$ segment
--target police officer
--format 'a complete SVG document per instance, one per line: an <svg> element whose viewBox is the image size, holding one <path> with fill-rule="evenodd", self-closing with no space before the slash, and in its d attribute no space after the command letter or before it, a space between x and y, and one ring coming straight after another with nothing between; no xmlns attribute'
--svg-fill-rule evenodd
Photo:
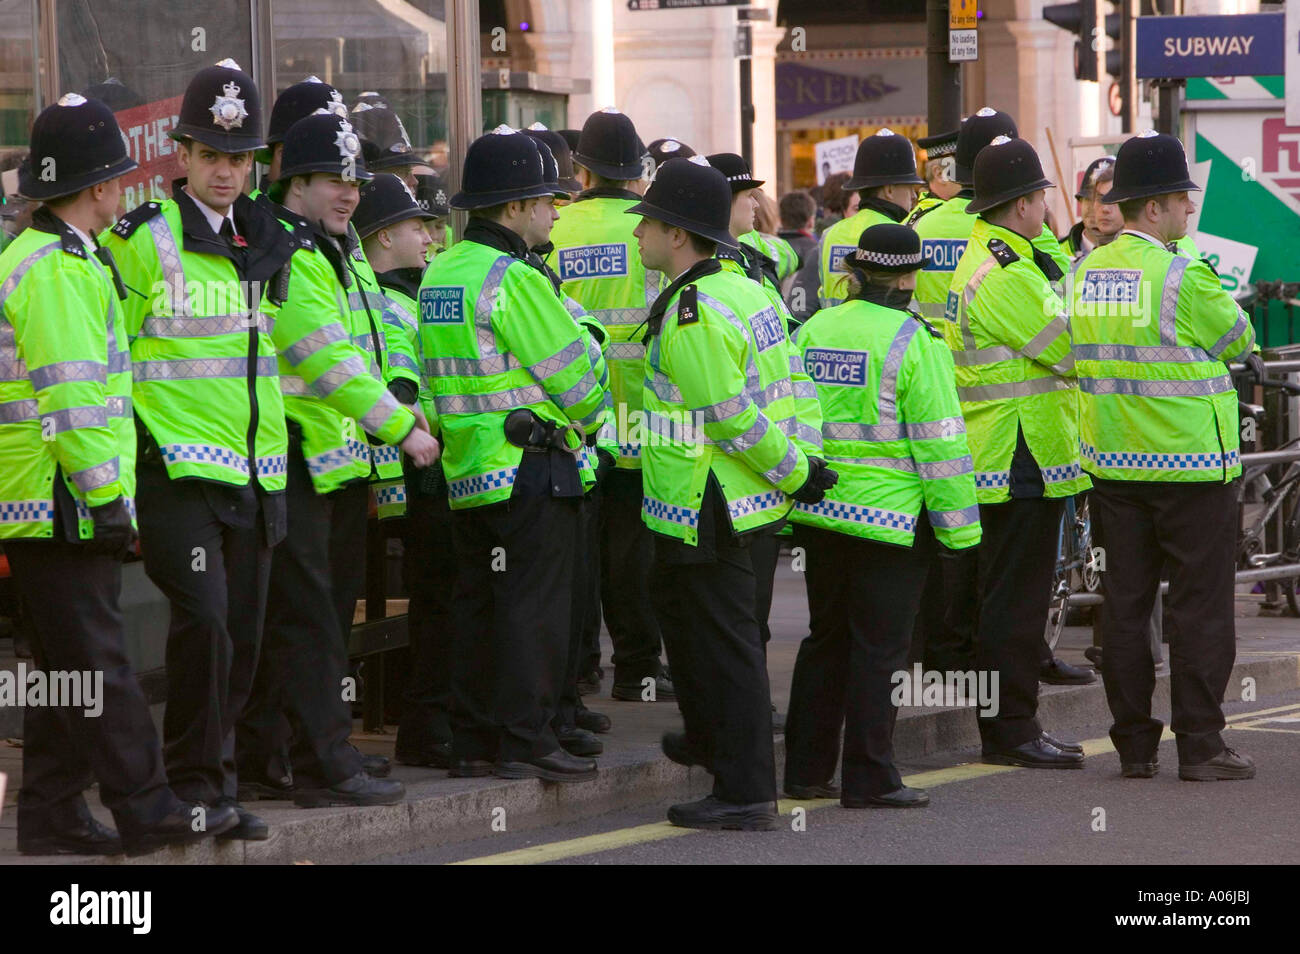
<svg viewBox="0 0 1300 954"><path fill-rule="evenodd" d="M814 504L834 481L834 472L791 440L776 422L795 415L788 342L780 315L757 284L726 270L714 256L717 245L730 245L731 193L725 177L699 156L664 163L643 200L626 211L642 217L634 232L646 265L675 277L649 312L644 392L648 439L642 445L645 488L643 519L656 537L652 593L676 679L686 731L663 736L664 753L678 763L702 765L716 777L711 796L669 808L669 822L685 827L766 830L775 827L775 785L770 697L764 654L755 615L755 581L748 545L755 535L769 532L789 514L792 496Z"/></svg>
<svg viewBox="0 0 1300 954"><path fill-rule="evenodd" d="M448 219L450 212L446 187L442 177L435 173L416 173L415 200L425 212L429 213L430 217L425 223L425 227L430 236L431 241L426 253L426 262L430 260L439 252L445 249L448 243Z"/></svg>
<svg viewBox="0 0 1300 954"><path fill-rule="evenodd" d="M1097 246L1096 215L1097 204L1095 194L1096 177L1103 170L1109 170L1115 161L1113 156L1103 156L1093 161L1086 167L1075 195L1075 199L1079 204L1081 218L1060 241L1063 250L1072 262L1085 255Z"/></svg>
<svg viewBox="0 0 1300 954"><path fill-rule="evenodd" d="M263 288L294 253L290 237L271 213L242 194L257 149L262 148L260 103L252 79L230 59L199 71L187 87L178 124L171 132L185 178L174 181L172 199L146 202L122 217L106 239L132 294L123 306L133 359L133 404L140 423L138 487L142 549L148 576L170 600L167 666L168 689L163 731L169 781L183 797L209 803L234 803L237 796L235 725L249 696L257 667L273 548L286 534L284 497L287 437L270 327L261 310ZM265 840L269 829L259 818L240 808L241 823L230 837Z"/></svg>
<svg viewBox="0 0 1300 954"><path fill-rule="evenodd" d="M821 284L819 294L822 306L827 307L840 303L847 295L847 273L839 266L843 257L855 251L859 235L872 225L903 222L915 203L916 187L926 184L917 174L915 153L909 140L886 127L859 143L855 159L853 176L842 186L846 192L857 191L860 198L859 211L828 228L823 235L820 264Z"/></svg>
<svg viewBox="0 0 1300 954"><path fill-rule="evenodd" d="M134 854L227 831L240 823L234 808L214 805L197 827L197 805L179 800L167 784L157 734L126 654L123 614L119 604L122 560L133 547L136 438L131 413L130 353L119 300L127 295L110 256L92 237L112 224L121 195L120 176L135 169L111 110L100 102L69 93L36 117L29 156L18 173L22 195L40 203L31 223L0 256L0 457L0 539L32 627L32 652L41 671L102 675L101 712L75 712L57 705L25 706L22 787L18 794L18 847L23 854ZM114 832L92 818L82 793L94 781L119 830Z"/></svg>
<svg viewBox="0 0 1300 954"><path fill-rule="evenodd" d="M947 308L951 279L972 232L976 220L965 212L973 196L973 167L977 154L997 136L1018 137L1015 121L1009 114L985 106L961 122L953 159L953 176L962 187L955 196L912 220L931 264L918 273L915 297L918 312L943 333L951 348L959 352L964 346ZM978 561L980 550L970 549L941 564L933 562L916 641L923 646L926 669L963 670L971 667L978 602ZM1051 230L1045 224L1033 240L1036 258L1052 282L1060 281L1070 263ZM1088 683L1096 678L1090 670L1069 665L1054 655L1044 639L1040 648L1040 680L1055 683Z"/></svg>
<svg viewBox="0 0 1300 954"><path fill-rule="evenodd" d="M415 166L423 166L415 155L408 135L397 113L385 104L360 102L354 108L351 114L351 120L361 140L367 168L373 172L388 172L398 176L413 190L418 184L414 176Z"/></svg>
<svg viewBox="0 0 1300 954"><path fill-rule="evenodd" d="M582 485L577 459L587 430L594 430L605 415L604 399L584 336L543 274L529 264L525 234L539 201L553 199L555 186L545 181L542 155L533 139L503 125L472 143L465 159L462 191L451 198L451 206L472 212L463 239L429 264L419 292L422 345L442 439L459 573L453 598L454 638L452 680L453 776L536 777L559 782L582 782L596 777L595 761L566 753L557 740L553 724L569 658L572 589Z"/></svg>
<svg viewBox="0 0 1300 954"><path fill-rule="evenodd" d="M932 550L973 548L981 538L972 465L954 384L952 356L940 333L907 308L916 272L926 264L918 235L904 225L884 224L867 228L846 264L852 271L850 297L844 304L821 311L800 328L797 341L821 402L826 458L841 476L822 502L794 506L795 539L805 550L811 634L801 644L794 671L786 733L785 792L793 798L839 797L844 807L916 807L929 803L925 792L904 786L893 760L891 739L897 708L891 701L894 673L902 669ZM831 783L844 727L843 792Z"/></svg>
<svg viewBox="0 0 1300 954"><path fill-rule="evenodd" d="M401 764L450 768L450 596L456 573L446 481L439 461L421 469L405 460L406 522L403 528L403 577L409 597L408 618L411 657L394 755ZM400 178L386 172L361 185L359 201L352 222L385 297L383 320L389 343L399 336L409 342L421 410L436 434L436 408L424 377L416 300L425 265L426 250L432 241L425 227L436 215L418 202ZM391 362L408 360L405 350L390 350Z"/></svg>
<svg viewBox="0 0 1300 954"><path fill-rule="evenodd" d="M267 292L289 427L288 534L273 556L263 665L259 669L253 702L240 727L239 758L253 770L257 794L291 798L302 808L341 804L390 804L402 799L403 785L371 774L388 769L385 761L366 763L348 742L352 713L345 684L347 635L361 583L369 481L393 463L400 481L399 447L421 467L437 459L437 442L418 425L419 416L384 385L390 366L374 280L349 221L358 200L358 181L368 179L359 140L348 121L326 110L297 121L285 134L281 173L266 201L293 236L296 252ZM287 780L268 770L283 744L277 723L283 710L293 730L292 774Z"/></svg>
<svg viewBox="0 0 1300 954"><path fill-rule="evenodd" d="M707 155L707 162L726 176L732 195L732 213L728 232L739 241L734 249L724 246L719 251L719 257L736 262L748 277L780 293L781 285L776 257L768 254L771 249L754 227L758 204L757 193L766 180L754 180L747 162L739 155L728 153Z"/></svg>
<svg viewBox="0 0 1300 954"><path fill-rule="evenodd" d="M1047 737L1036 720L1039 672L1050 590L1063 498L1088 486L1079 466L1076 398L1068 321L1053 285L1054 262L1030 242L1043 229L1048 183L1032 145L1001 135L979 153L973 171L975 196L965 208L977 218L954 276L948 301L962 346L955 356L957 388L973 458L983 537L978 566L979 607L975 644L975 669L999 675L999 706L996 714L981 709L979 723L985 762L1037 768L1082 768L1082 748Z"/></svg>
<svg viewBox="0 0 1300 954"><path fill-rule="evenodd" d="M587 709L581 698L580 675L599 669L600 649L599 478L612 469L617 448L608 429L602 427L583 444L579 464L584 493L580 508L576 550L569 658L554 725L559 743L573 755L594 756L602 753L603 745L592 733L609 731L612 723L606 715ZM554 187L552 198L540 198L523 236L531 251L526 261L547 277L560 300L583 332L598 384L602 387L607 418L612 409L607 366L601 347L608 340L602 324L564 293L558 276L544 261L553 248L548 238L559 216L558 207L573 194L567 190L576 183L568 147L561 136L536 123L524 133L535 140L543 159L545 181Z"/></svg>
<svg viewBox="0 0 1300 954"><path fill-rule="evenodd" d="M256 152L257 161L268 166L265 184L274 183L279 177L284 136L290 126L295 122L321 109L326 109L344 118L348 118L348 109L338 89L312 75L286 88L276 99L271 111L265 145Z"/></svg>
<svg viewBox="0 0 1300 954"><path fill-rule="evenodd" d="M1234 482L1241 474L1236 393L1223 362L1246 357L1258 371L1252 326L1207 265L1179 254L1172 245L1185 233L1189 214L1196 211L1183 145L1173 136L1148 132L1124 142L1115 161L1113 186L1102 200L1122 212L1125 228L1114 242L1094 250L1081 264L1074 290L1071 323L1080 389L1080 436L1084 468L1092 475L1091 510L1096 541L1106 552L1101 621L1104 683L1114 722L1110 731L1125 777L1148 778L1156 774L1162 723L1150 714L1155 675L1146 626L1158 593L1162 565L1172 569L1165 613L1176 638L1171 647L1172 727L1176 738L1180 780L1252 779L1255 764L1224 745L1222 702L1235 654L1233 604L1237 511Z"/></svg>
<svg viewBox="0 0 1300 954"><path fill-rule="evenodd" d="M661 276L641 263L631 231L636 223L622 214L639 199L647 154L630 118L611 107L593 113L584 124L574 162L587 170L588 186L566 210L550 236L555 249L547 260L559 275L565 292L602 323L608 337L605 353L609 367L617 448L615 468L603 478L600 516L602 605L613 648L613 699L662 701L674 698L673 683L663 675L660 659L660 633L649 596L648 583L653 541L640 519L642 488L640 469L641 397L644 351L638 331L658 293Z"/></svg>
<svg viewBox="0 0 1300 954"><path fill-rule="evenodd" d="M918 197L916 204L907 219L907 224L914 226L919 218L957 194L961 187L953 178L956 148L960 129L917 139L917 145L926 151L925 176L927 187Z"/></svg>

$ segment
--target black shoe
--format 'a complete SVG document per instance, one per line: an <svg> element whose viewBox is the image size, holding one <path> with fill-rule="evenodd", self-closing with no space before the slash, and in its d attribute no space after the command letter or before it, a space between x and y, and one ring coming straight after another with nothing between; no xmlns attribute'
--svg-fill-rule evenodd
<svg viewBox="0 0 1300 954"><path fill-rule="evenodd" d="M96 855L100 856L119 855L123 853L123 845L116 831L87 816L73 827L36 836L25 836L20 832L18 838L18 850L25 855Z"/></svg>
<svg viewBox="0 0 1300 954"><path fill-rule="evenodd" d="M387 778L391 773L391 760L384 756L361 753L361 769L373 778Z"/></svg>
<svg viewBox="0 0 1300 954"><path fill-rule="evenodd" d="M222 799L216 805L233 807L238 817L238 823L233 827L217 836L218 840L231 840L261 841L269 839L269 826L263 819L255 815L233 801L228 799Z"/></svg>
<svg viewBox="0 0 1300 954"><path fill-rule="evenodd" d="M1123 778L1153 778L1158 772L1158 762L1153 761L1149 762L1121 762L1121 773Z"/></svg>
<svg viewBox="0 0 1300 954"><path fill-rule="evenodd" d="M1057 739L1044 731L1040 733L1040 739L1048 744L1068 753L1083 753L1083 747L1080 743L1072 742L1065 742Z"/></svg>
<svg viewBox="0 0 1300 954"><path fill-rule="evenodd" d="M291 774L278 778L273 778L266 775L258 775L241 771L239 775L238 790L238 801L242 803L260 800L290 800L295 790L295 785Z"/></svg>
<svg viewBox="0 0 1300 954"><path fill-rule="evenodd" d="M671 761L687 767L698 766L712 773L712 767L706 759L696 751L694 747L690 744L684 732L665 732L661 738L661 746L664 753Z"/></svg>
<svg viewBox="0 0 1300 954"><path fill-rule="evenodd" d="M614 683L611 692L611 698L622 701L643 701L643 695L646 689L641 680L635 682L621 683ZM675 691L671 680L662 674L655 677L653 698L644 701L660 702L676 700Z"/></svg>
<svg viewBox="0 0 1300 954"><path fill-rule="evenodd" d="M453 762L448 769L448 777L485 777L491 775L493 771L493 762L488 760L460 759Z"/></svg>
<svg viewBox="0 0 1300 954"><path fill-rule="evenodd" d="M575 714L575 723L577 727L598 734L608 733L612 727L611 719L602 713L580 707Z"/></svg>
<svg viewBox="0 0 1300 954"><path fill-rule="evenodd" d="M511 779L528 778L533 777L556 782L581 782L596 779L598 772L595 760L573 756L560 748L548 754L528 761L497 761L493 767L493 773L499 777Z"/></svg>
<svg viewBox="0 0 1300 954"><path fill-rule="evenodd" d="M666 814L669 822L675 826L695 829L761 831L774 830L777 826L776 805L770 802L739 804L723 802L712 796L708 796L700 800L671 806Z"/></svg>
<svg viewBox="0 0 1300 954"><path fill-rule="evenodd" d="M1233 749L1226 748L1214 758L1205 762L1188 764L1182 762L1179 767L1179 779L1184 780L1199 781L1222 780L1238 780L1255 778L1256 768L1250 757L1237 754Z"/></svg>
<svg viewBox="0 0 1300 954"><path fill-rule="evenodd" d="M1080 685L1089 684L1095 681L1096 677L1094 670L1073 666L1054 656L1050 662L1042 665L1040 671L1039 682L1056 685Z"/></svg>
<svg viewBox="0 0 1300 954"><path fill-rule="evenodd" d="M152 825L122 835L122 841L125 852L128 856L135 857L151 853L169 845L181 845L196 842L211 836L219 835L236 827L239 823L239 817L233 806L228 805L205 807L196 803L182 802L178 808ZM194 823L201 816L205 824L195 831Z"/></svg>
<svg viewBox="0 0 1300 954"><path fill-rule="evenodd" d="M580 674L577 681L577 688L580 695L586 695L595 694L600 691L603 672L598 668L585 673Z"/></svg>
<svg viewBox="0 0 1300 954"><path fill-rule="evenodd" d="M405 795L405 787L400 781L374 778L363 770L349 778L330 786L297 788L293 796L294 805L304 808L336 806L357 806L390 805L401 802Z"/></svg>
<svg viewBox="0 0 1300 954"><path fill-rule="evenodd" d="M857 809L877 807L894 808L914 808L927 806L930 800L928 794L923 790L903 786L895 791L877 796L846 796L841 798L841 806L850 809Z"/></svg>
<svg viewBox="0 0 1300 954"><path fill-rule="evenodd" d="M1102 663L1103 655L1101 646L1089 646L1084 651L1085 657L1096 667L1096 671L1100 674L1102 667Z"/></svg>
<svg viewBox="0 0 1300 954"><path fill-rule="evenodd" d="M561 746L571 755L582 757L599 756L603 751L603 745L592 732L572 725L559 727L556 732L557 738Z"/></svg>
<svg viewBox="0 0 1300 954"><path fill-rule="evenodd" d="M1031 768L1058 769L1083 769L1083 754L1065 752L1046 742L1040 737L1009 750L983 752L982 761L987 764L1010 765Z"/></svg>
<svg viewBox="0 0 1300 954"><path fill-rule="evenodd" d="M404 765L448 769L451 764L451 748L450 743L428 743L421 747L404 749L398 746L395 751L395 758L398 763Z"/></svg>
<svg viewBox="0 0 1300 954"><path fill-rule="evenodd" d="M839 798L841 794L841 788L830 780L824 783L811 785L799 785L787 783L784 789L786 795L791 798L802 800Z"/></svg>

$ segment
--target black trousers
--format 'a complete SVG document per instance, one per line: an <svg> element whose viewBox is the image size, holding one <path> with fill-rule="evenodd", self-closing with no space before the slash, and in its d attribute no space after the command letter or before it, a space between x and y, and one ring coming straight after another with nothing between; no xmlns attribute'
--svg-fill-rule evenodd
<svg viewBox="0 0 1300 954"><path fill-rule="evenodd" d="M991 505L980 504L982 535L978 559L980 605L975 644L975 669L998 674L998 713L994 716L978 715L978 725L985 750L1011 749L1034 739L1042 732L1037 719L1038 685L1060 519L1064 504L1060 498L1024 498Z"/></svg>
<svg viewBox="0 0 1300 954"><path fill-rule="evenodd" d="M649 577L654 555L654 538L642 520L642 483L640 470L612 470L605 478L600 514L600 555L601 595L605 620L613 646L614 681L620 684L639 683L643 678L657 676L660 670L661 634L650 596Z"/></svg>
<svg viewBox="0 0 1300 954"><path fill-rule="evenodd" d="M941 645L944 637L946 606L944 591L943 561L934 553L928 564L920 603L914 624L908 656L908 664L925 661L934 654L934 647Z"/></svg>
<svg viewBox="0 0 1300 954"><path fill-rule="evenodd" d="M583 582L580 600L582 638L578 671L580 675L600 669L602 653L600 643L600 635L602 624L601 589L601 517L603 498L602 481L587 493L584 504L583 527L575 572Z"/></svg>
<svg viewBox="0 0 1300 954"><path fill-rule="evenodd" d="M1234 484L1094 480L1090 509L1097 543L1105 550L1106 566L1101 578L1104 600L1101 609L1104 684L1114 723L1109 733L1123 762L1152 760L1164 725L1150 714L1155 680L1148 626L1164 565L1169 567L1170 589L1164 606L1171 675L1172 724L1181 763L1211 760L1225 748L1221 733L1225 723L1221 706L1235 656L1234 599L1234 560L1238 519Z"/></svg>
<svg viewBox="0 0 1300 954"><path fill-rule="evenodd" d="M403 709L396 742L398 750L416 751L429 745L449 743L452 738L449 717L451 705L452 588L458 575L452 532L453 520L446 494L436 496L411 493L408 481L407 510L404 532L403 576L409 597L408 624L411 653L411 667L403 696Z"/></svg>
<svg viewBox="0 0 1300 954"><path fill-rule="evenodd" d="M574 571L572 575L572 598L570 614L570 631L566 655L566 663L553 724L555 728L574 725L578 710L584 708L577 687L578 676L588 657L586 648L593 602L598 603L598 556L593 558L591 546L598 541L598 504L593 503L593 496L589 494L580 499L574 539Z"/></svg>
<svg viewBox="0 0 1300 954"><path fill-rule="evenodd" d="M700 527L700 547L691 547L665 537L656 537L652 592L689 744L712 765L714 777L713 795L724 802L743 804L775 801L776 791L769 684L763 645L755 615L755 576L749 547L733 538L716 484L710 483Z"/></svg>
<svg viewBox="0 0 1300 954"><path fill-rule="evenodd" d="M347 630L340 629L345 618L349 629L356 600L364 579L365 526L368 501L368 486L360 481L324 495L315 493L298 441L290 440L287 489L288 535L273 551L262 661L257 673L253 697L239 725L237 747L241 770L262 774L279 761L288 742L286 732L293 734L290 750L295 780L303 784L334 784L360 772L360 754L347 742L352 729L351 704L344 695L344 679L347 673Z"/></svg>
<svg viewBox="0 0 1300 954"><path fill-rule="evenodd" d="M23 710L23 780L18 796L17 826L24 837L37 837L73 827L89 814L82 792L97 780L101 802L112 811L120 832L128 833L154 823L180 805L166 783L159 741L147 704L125 652L123 616L119 604L122 566L119 560L87 553L84 546L56 540L7 540L4 545L16 586L32 624L32 650L36 666L43 671L102 673L101 713L88 718L84 709L29 705Z"/></svg>
<svg viewBox="0 0 1300 954"><path fill-rule="evenodd" d="M142 463L138 471L139 529L146 573L170 601L170 620L166 650L167 699L163 725L164 753L169 784L183 800L212 802L222 797L236 798L235 725L251 694L258 663L272 557L254 491L247 489L253 511L235 525L217 503L221 497L198 481L170 481L161 463Z"/></svg>
<svg viewBox="0 0 1300 954"><path fill-rule="evenodd" d="M829 782L839 761L840 729L844 729L842 788L846 797L876 796L897 790L903 783L893 760L892 735L898 710L892 701L894 673L905 670L913 628L934 547L930 525L922 518L913 547L904 548L819 528L795 526L795 542L806 550L806 579L810 616L810 635L802 641L795 664L786 727L786 787Z"/></svg>
<svg viewBox="0 0 1300 954"><path fill-rule="evenodd" d="M780 556L781 538L775 533L764 533L755 538L750 546L751 558L755 574L756 596L755 614L765 652L771 637L769 620L774 590L774 578Z"/></svg>
<svg viewBox="0 0 1300 954"><path fill-rule="evenodd" d="M572 631L570 621L580 498L520 495L517 477L516 494L506 502L452 512L452 532L459 569L453 601L452 700L453 755L456 759L526 761L550 754L559 747L552 725L566 674Z"/></svg>

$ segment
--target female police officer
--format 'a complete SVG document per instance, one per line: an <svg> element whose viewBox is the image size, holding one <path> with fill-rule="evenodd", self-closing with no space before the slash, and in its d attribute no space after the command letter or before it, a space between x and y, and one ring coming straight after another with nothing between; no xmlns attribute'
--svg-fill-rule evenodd
<svg viewBox="0 0 1300 954"><path fill-rule="evenodd" d="M825 459L842 477L819 504L795 504L795 544L806 549L811 632L801 645L794 671L786 733L785 789L793 798L840 796L843 807L919 807L929 802L925 792L905 787L893 762L891 738L897 708L891 703L891 675L903 669L933 545L960 550L979 542L980 530L972 466L955 389L951 354L940 333L909 309L917 271L926 264L916 232L902 225L878 224L862 232L856 251L844 258L853 278L847 301L818 313L802 326L795 340L822 407ZM838 759L840 723L845 723L842 794L830 782Z"/></svg>

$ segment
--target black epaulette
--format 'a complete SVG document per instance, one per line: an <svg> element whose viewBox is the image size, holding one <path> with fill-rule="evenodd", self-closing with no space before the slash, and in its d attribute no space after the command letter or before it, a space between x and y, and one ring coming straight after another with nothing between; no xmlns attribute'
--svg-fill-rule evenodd
<svg viewBox="0 0 1300 954"><path fill-rule="evenodd" d="M314 251L316 247L312 227L305 219L295 218L287 222L293 226L292 240L294 247L304 249L308 251Z"/></svg>
<svg viewBox="0 0 1300 954"><path fill-rule="evenodd" d="M112 228L110 232L124 239L129 239L138 227L161 212L161 205L157 202L152 201L143 203L122 216Z"/></svg>
<svg viewBox="0 0 1300 954"><path fill-rule="evenodd" d="M697 323L699 319L699 312L697 288L693 283L683 288L678 299L677 312L677 323L679 327L685 325Z"/></svg>
<svg viewBox="0 0 1300 954"><path fill-rule="evenodd" d="M61 251L82 259L87 259L87 248L81 238L69 228L65 227L60 234Z"/></svg>
<svg viewBox="0 0 1300 954"><path fill-rule="evenodd" d="M911 312L912 316L923 325L930 335L940 340L944 340L943 334L937 329L923 316L916 312Z"/></svg>
<svg viewBox="0 0 1300 954"><path fill-rule="evenodd" d="M910 227L914 227L917 222L927 214L935 209L939 208L942 203L931 205L915 211L910 215L905 224Z"/></svg>
<svg viewBox="0 0 1300 954"><path fill-rule="evenodd" d="M1204 265L1209 268L1216 278L1220 278L1218 271L1210 261L1209 259L1202 256L1199 260Z"/></svg>
<svg viewBox="0 0 1300 954"><path fill-rule="evenodd" d="M1004 268L1019 260L1020 256L1004 241L995 237L988 242L988 249L998 262L1000 266Z"/></svg>

